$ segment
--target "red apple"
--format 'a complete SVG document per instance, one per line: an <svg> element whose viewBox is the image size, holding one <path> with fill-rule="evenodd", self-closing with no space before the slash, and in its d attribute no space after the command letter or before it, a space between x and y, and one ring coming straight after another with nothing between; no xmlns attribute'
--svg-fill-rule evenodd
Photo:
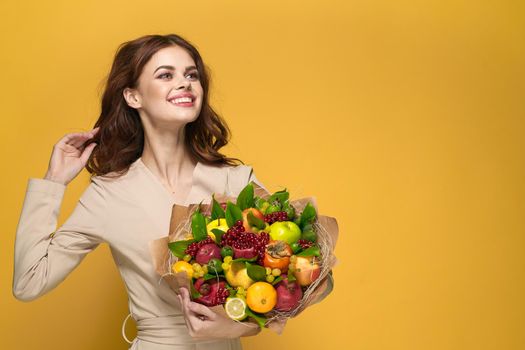
<svg viewBox="0 0 525 350"><path fill-rule="evenodd" d="M296 281L292 282L288 281L286 273L280 276L284 279L278 283L275 288L277 292L277 302L274 308L279 311L290 311L297 307L303 295L301 287Z"/></svg>
<svg viewBox="0 0 525 350"><path fill-rule="evenodd" d="M208 243L199 248L199 250L197 251L195 259L197 263L202 264L200 265L207 264L212 258L222 259L220 252L220 248L214 243Z"/></svg>
<svg viewBox="0 0 525 350"><path fill-rule="evenodd" d="M260 219L264 221L264 215L262 212L255 208L247 208L242 211L243 223L243 224L245 231L250 232L254 232L253 228L249 225L247 216L250 211L254 216L255 217Z"/></svg>
<svg viewBox="0 0 525 350"><path fill-rule="evenodd" d="M302 286L307 286L314 282L319 276L321 270L319 264L319 258L313 256L305 257L297 256L296 261L294 265L294 275L298 283Z"/></svg>

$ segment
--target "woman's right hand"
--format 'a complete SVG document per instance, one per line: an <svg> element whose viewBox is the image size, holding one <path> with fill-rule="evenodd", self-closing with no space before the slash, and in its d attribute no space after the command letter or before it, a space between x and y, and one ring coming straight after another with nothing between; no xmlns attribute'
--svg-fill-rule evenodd
<svg viewBox="0 0 525 350"><path fill-rule="evenodd" d="M52 181L66 185L74 179L82 170L85 167L90 156L97 143L92 143L85 147L86 142L93 138L98 132L100 127L96 127L90 131L77 133L71 133L67 134L63 137L54 145L47 172L44 178Z"/></svg>
<svg viewBox="0 0 525 350"><path fill-rule="evenodd" d="M178 296L190 336L203 339L210 338L236 338L246 336L252 336L258 334L261 330L259 326L252 322L246 322L234 321L224 314L216 313L211 309L201 304L191 301L189 291L185 288L180 288L180 293Z"/></svg>

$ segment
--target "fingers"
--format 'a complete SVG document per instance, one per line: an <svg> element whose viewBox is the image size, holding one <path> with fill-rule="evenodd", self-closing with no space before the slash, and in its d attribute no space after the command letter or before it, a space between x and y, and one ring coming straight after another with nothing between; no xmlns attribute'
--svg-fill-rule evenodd
<svg viewBox="0 0 525 350"><path fill-rule="evenodd" d="M244 336L252 336L256 335L261 332L261 328L258 324L254 323L246 322L245 324L247 327L247 329L243 335Z"/></svg>
<svg viewBox="0 0 525 350"><path fill-rule="evenodd" d="M190 315L193 314L197 316L204 316L210 319L216 319L216 314L211 310L207 307L201 304L191 301L188 290L185 288L181 288L181 294L184 305ZM202 318L196 317L200 320Z"/></svg>
<svg viewBox="0 0 525 350"><path fill-rule="evenodd" d="M187 292L184 288L181 288L180 296L179 294L178 296L181 306L181 307L184 317L185 322L190 333L190 334L194 333L194 329L190 321L189 322L190 318L189 311L186 306L186 297L184 292L188 293Z"/></svg>
<svg viewBox="0 0 525 350"><path fill-rule="evenodd" d="M209 327L212 326L216 316L213 312L205 306L191 301L188 290L184 288L181 288L180 299L182 303L186 323L191 336L197 338L206 338L208 335Z"/></svg>
<svg viewBox="0 0 525 350"><path fill-rule="evenodd" d="M188 304L188 308L193 312L196 314L202 315L212 320L216 319L216 315L214 312L204 305L194 302L190 301Z"/></svg>
<svg viewBox="0 0 525 350"><path fill-rule="evenodd" d="M69 133L67 134L59 140L58 144L65 144L73 146L77 148L79 148L88 140L92 138L97 134L101 127L97 127L87 132Z"/></svg>
<svg viewBox="0 0 525 350"><path fill-rule="evenodd" d="M98 144L94 142L85 147L80 157L82 164L86 164L93 150L97 145Z"/></svg>

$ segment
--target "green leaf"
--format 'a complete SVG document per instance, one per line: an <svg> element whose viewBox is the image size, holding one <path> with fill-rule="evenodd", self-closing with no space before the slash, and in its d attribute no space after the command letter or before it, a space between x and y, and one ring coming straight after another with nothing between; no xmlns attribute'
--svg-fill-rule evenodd
<svg viewBox="0 0 525 350"><path fill-rule="evenodd" d="M293 219L295 215L295 208L291 205L290 204L288 200L286 201L285 201L282 207L282 210L286 212L288 217L288 218Z"/></svg>
<svg viewBox="0 0 525 350"><path fill-rule="evenodd" d="M198 242L203 240L207 238L207 236L206 221L204 215L199 211L193 212L191 226L194 239Z"/></svg>
<svg viewBox="0 0 525 350"><path fill-rule="evenodd" d="M274 193L269 197L268 202L270 202L272 205L274 201L278 201L280 204L284 204L289 198L289 193L286 188L285 189L278 191Z"/></svg>
<svg viewBox="0 0 525 350"><path fill-rule="evenodd" d="M311 256L320 256L320 250L318 246L314 245L297 254L295 255L298 256L306 257Z"/></svg>
<svg viewBox="0 0 525 350"><path fill-rule="evenodd" d="M250 183L244 187L239 194L237 198L237 206L242 210L252 207L254 207L254 189L252 183Z"/></svg>
<svg viewBox="0 0 525 350"><path fill-rule="evenodd" d="M237 262L254 262L256 261L258 257L256 256L252 258L240 258L234 259L230 262L232 263Z"/></svg>
<svg viewBox="0 0 525 350"><path fill-rule="evenodd" d="M264 281L266 278L266 271L264 267L260 265L255 264L251 264L248 262L246 262L247 269L247 273L250 278L255 281Z"/></svg>
<svg viewBox="0 0 525 350"><path fill-rule="evenodd" d="M306 224L310 224L313 223L316 217L316 211L312 204L308 202L305 207L301 214L300 219L300 226L302 230Z"/></svg>
<svg viewBox="0 0 525 350"><path fill-rule="evenodd" d="M258 228L258 229L262 229L266 227L266 225L265 221L257 217L256 218L250 210L247 215L247 219L249 224L251 227L254 226Z"/></svg>
<svg viewBox="0 0 525 350"><path fill-rule="evenodd" d="M221 206L220 205L215 199L213 195L212 196L212 203L211 220L214 220L219 218L223 218L225 217L225 213Z"/></svg>
<svg viewBox="0 0 525 350"><path fill-rule="evenodd" d="M274 281L270 284L275 285L281 281L283 280L282 276L278 276L278 277L274 279Z"/></svg>
<svg viewBox="0 0 525 350"><path fill-rule="evenodd" d="M253 318L257 323L261 329L265 327L266 321L266 317L265 317L260 314L253 312L251 309L247 308L246 307L246 312L248 315L248 316Z"/></svg>
<svg viewBox="0 0 525 350"><path fill-rule="evenodd" d="M229 201L228 201L225 215L228 227L233 227L238 220L243 220L242 213L241 209L236 205Z"/></svg>
<svg viewBox="0 0 525 350"><path fill-rule="evenodd" d="M316 242L317 240L317 233L312 229L308 230L306 230L302 232L301 237L302 240L304 240L312 242Z"/></svg>
<svg viewBox="0 0 525 350"><path fill-rule="evenodd" d="M196 212L201 213L202 211L202 206L201 208L203 201L202 199L201 201L198 205L196 211Z"/></svg>
<svg viewBox="0 0 525 350"><path fill-rule="evenodd" d="M222 236L225 232L219 229L215 228L211 229L211 231L212 232L213 232L216 238L216 242L219 244L221 242L222 238Z"/></svg>
<svg viewBox="0 0 525 350"><path fill-rule="evenodd" d="M168 247L173 254L175 256L181 259L184 257L186 248L192 243L196 242L195 241L194 239L189 239L191 240L185 240L172 242L168 243Z"/></svg>
<svg viewBox="0 0 525 350"><path fill-rule="evenodd" d="M204 277L202 277L204 281L210 280L213 279L217 279L219 277L224 277L224 274L211 274L207 273L202 276Z"/></svg>
<svg viewBox="0 0 525 350"><path fill-rule="evenodd" d="M254 203L256 208L260 210L261 210L263 205L266 201L262 198L258 196L255 196L254 199Z"/></svg>

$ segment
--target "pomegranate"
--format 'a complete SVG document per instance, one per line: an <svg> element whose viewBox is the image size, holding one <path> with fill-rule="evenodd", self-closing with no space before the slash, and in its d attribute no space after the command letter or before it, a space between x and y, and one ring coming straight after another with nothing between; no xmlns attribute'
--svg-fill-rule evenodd
<svg viewBox="0 0 525 350"><path fill-rule="evenodd" d="M283 278L275 287L277 294L277 303L275 309L279 311L290 311L297 307L303 295L301 287L296 281L292 282L289 282L286 273L280 276Z"/></svg>
<svg viewBox="0 0 525 350"><path fill-rule="evenodd" d="M220 248L214 243L209 243L201 246L197 252L195 258L196 262L202 265L207 264L210 260L214 258L221 259Z"/></svg>
<svg viewBox="0 0 525 350"><path fill-rule="evenodd" d="M262 265L262 261L264 257L265 247L269 240L269 233L263 232L257 234L250 232L246 232L243 226L243 222L239 219L234 226L229 228L227 232L222 237L221 244L224 246L232 246L234 253L234 259L241 258L249 258L258 257L258 263Z"/></svg>
<svg viewBox="0 0 525 350"><path fill-rule="evenodd" d="M223 279L217 280L218 279L213 279L205 281L203 278L198 278L194 284L195 289L202 295L198 298L193 300L197 302L207 306L213 306L225 303L226 299L229 295L229 292L226 288L226 284Z"/></svg>

